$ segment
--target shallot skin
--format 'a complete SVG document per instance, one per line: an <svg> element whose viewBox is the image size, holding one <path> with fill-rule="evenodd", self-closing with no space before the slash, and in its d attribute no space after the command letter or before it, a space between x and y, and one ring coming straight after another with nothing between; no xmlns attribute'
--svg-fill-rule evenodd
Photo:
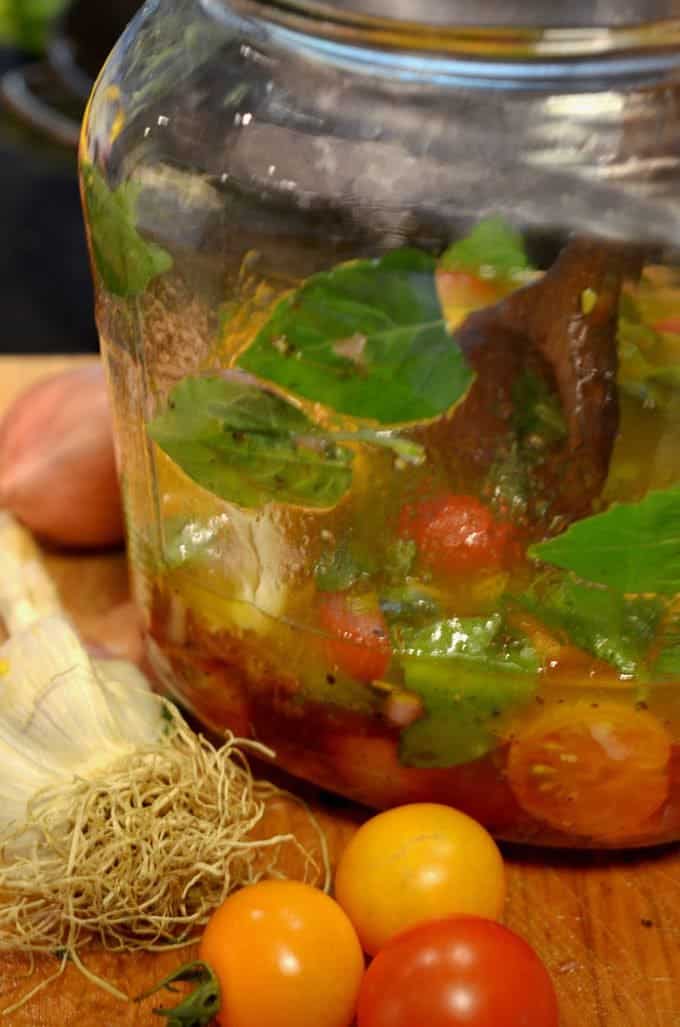
<svg viewBox="0 0 680 1027"><path fill-rule="evenodd" d="M116 469L111 417L104 371L100 364L90 364L40 380L18 397L0 422L0 507L8 510L40 538L60 546L82 548L108 547L122 542L124 534L122 504Z"/></svg>

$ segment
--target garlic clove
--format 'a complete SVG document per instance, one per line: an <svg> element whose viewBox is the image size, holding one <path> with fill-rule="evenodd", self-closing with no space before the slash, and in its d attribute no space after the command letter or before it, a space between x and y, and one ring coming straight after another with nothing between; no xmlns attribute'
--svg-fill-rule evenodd
<svg viewBox="0 0 680 1027"><path fill-rule="evenodd" d="M27 531L18 524L10 514L0 510L0 618L5 624L9 634L19 631L41 617L60 612L61 604L56 587L44 568L38 548Z"/></svg>
<svg viewBox="0 0 680 1027"><path fill-rule="evenodd" d="M94 671L102 684L121 737L129 740L135 746L143 746L153 744L157 741L161 732L160 720L163 716L163 701L157 694L153 693L145 676L134 664L123 660L93 660Z"/></svg>
<svg viewBox="0 0 680 1027"><path fill-rule="evenodd" d="M63 765L76 766L118 738L117 722L112 713L103 688L94 673L91 663L74 630L63 617L53 616L36 622L25 630L12 635L0 649L0 733L13 732L28 742L40 748L47 758L56 759Z"/></svg>

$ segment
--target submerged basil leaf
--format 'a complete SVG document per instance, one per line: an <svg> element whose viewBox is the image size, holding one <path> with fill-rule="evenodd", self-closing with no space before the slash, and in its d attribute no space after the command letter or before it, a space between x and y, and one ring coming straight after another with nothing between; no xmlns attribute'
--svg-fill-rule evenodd
<svg viewBox="0 0 680 1027"><path fill-rule="evenodd" d="M500 217L492 217L481 222L465 237L449 246L442 255L440 262L442 268L456 270L460 269L478 271L482 267L492 268L498 275L509 275L515 271L529 269L529 263L520 233Z"/></svg>
<svg viewBox="0 0 680 1027"><path fill-rule="evenodd" d="M470 662L480 662L491 668L534 672L538 670L539 664L536 654L526 637L508 629L500 612L485 617L451 618L434 622L420 628L398 627L392 635L394 650L406 657L424 657L443 660L460 660Z"/></svg>
<svg viewBox="0 0 680 1027"><path fill-rule="evenodd" d="M399 626L403 629L404 625L412 627L423 625L440 616L440 606L429 588L414 581L382 590L380 597L380 608L387 621L391 624Z"/></svg>
<svg viewBox="0 0 680 1027"><path fill-rule="evenodd" d="M648 655L665 605L658 597L627 597L620 593L566 576L542 589L541 582L531 593L520 598L519 603L548 627L563 632L574 645L611 664L623 675L643 678L647 676Z"/></svg>
<svg viewBox="0 0 680 1027"><path fill-rule="evenodd" d="M661 621L658 633L654 644L655 658L652 668L652 672L655 679L674 678L680 677L680 609L673 603L665 613Z"/></svg>
<svg viewBox="0 0 680 1027"><path fill-rule="evenodd" d="M345 591L352 587L356 582L369 573L368 569L359 562L350 548L346 545L340 545L331 551L323 552L315 565L314 572L316 586L320 591L329 592L340 592Z"/></svg>
<svg viewBox="0 0 680 1027"><path fill-rule="evenodd" d="M386 547L383 559L383 568L387 580L398 584L403 582L412 571L417 555L417 545L413 539L397 538L390 542Z"/></svg>
<svg viewBox="0 0 680 1027"><path fill-rule="evenodd" d="M513 410L513 425L519 444L530 442L536 449L537 442L546 447L567 437L567 426L562 407L556 392L550 390L545 381L532 371L526 370L517 378L512 388Z"/></svg>
<svg viewBox="0 0 680 1027"><path fill-rule="evenodd" d="M198 484L222 498L247 507L258 506L271 501L318 507L334 506L350 488L352 477L352 452L337 445L300 411L282 398L253 385L217 377L184 379L172 390L167 409L150 423L148 429L151 438Z"/></svg>
<svg viewBox="0 0 680 1027"><path fill-rule="evenodd" d="M171 255L159 246L143 238L136 229L136 204L141 187L135 182L125 183L111 191L97 167L88 163L82 165L84 201L88 217L94 263L108 292L120 297L133 297L143 293L151 280L169 270L173 263Z"/></svg>
<svg viewBox="0 0 680 1027"><path fill-rule="evenodd" d="M651 300L654 295L654 287L639 285L637 297L625 292L621 299L618 326L618 385L626 393L635 397L648 408L677 408L680 391L680 365L677 361L669 362L669 353L664 344L662 334L645 320L639 304L645 295ZM648 303L646 307L646 317L653 316Z"/></svg>
<svg viewBox="0 0 680 1027"><path fill-rule="evenodd" d="M281 301L268 322L238 360L238 366L309 399L320 402L338 412L390 425L433 418L447 411L466 394L475 376L457 345L447 332L435 285L435 260L424 252L404 248L375 260L360 260L310 277L296 292Z"/></svg>
<svg viewBox="0 0 680 1027"><path fill-rule="evenodd" d="M607 511L575 522L561 535L530 547L529 555L533 558L573 572L584 580L604 585L624 593L650 593L673 594L680 591L680 485L664 490L651 491L641 500L634 503L615 503Z"/></svg>
<svg viewBox="0 0 680 1027"><path fill-rule="evenodd" d="M528 701L535 694L539 664L536 654L526 639L508 632L500 613L486 618L453 618L416 629L403 628L393 634L407 688L421 696L425 709L425 716L403 731L400 740L400 761L406 765L424 767L441 767L458 765L481 757L495 745L491 723L509 708Z"/></svg>

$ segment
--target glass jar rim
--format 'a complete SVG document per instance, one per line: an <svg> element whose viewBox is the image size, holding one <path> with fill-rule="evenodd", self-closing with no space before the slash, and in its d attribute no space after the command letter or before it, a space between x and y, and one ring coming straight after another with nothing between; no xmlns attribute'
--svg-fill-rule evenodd
<svg viewBox="0 0 680 1027"><path fill-rule="evenodd" d="M271 7L317 20L321 18L344 21L378 20L413 25L451 29L597 29L634 28L680 18L680 0L570 0L556 3L552 0L479 0L474 4L461 0L255 0L262 6Z"/></svg>
<svg viewBox="0 0 680 1027"><path fill-rule="evenodd" d="M472 59L489 64L504 62L531 65L538 61L607 60L623 56L626 66L641 59L651 67L674 71L680 60L680 0L570 0L567 5L548 0L480 0L472 6L463 0L200 0L201 4L215 13L227 11L304 36L313 37L337 46L372 47L383 52L442 55L449 59Z"/></svg>

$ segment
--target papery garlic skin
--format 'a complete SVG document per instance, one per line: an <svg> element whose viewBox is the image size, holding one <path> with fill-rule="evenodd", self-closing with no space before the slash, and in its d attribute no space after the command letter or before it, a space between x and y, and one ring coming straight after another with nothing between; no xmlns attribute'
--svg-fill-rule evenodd
<svg viewBox="0 0 680 1027"><path fill-rule="evenodd" d="M7 514L0 514L0 613L10 636L0 650L0 831L24 820L28 804L40 791L81 776L87 778L142 747L156 743L163 734L163 701L153 693L142 672L125 661L92 660L60 606L57 592L41 563L39 553L28 534Z"/></svg>

